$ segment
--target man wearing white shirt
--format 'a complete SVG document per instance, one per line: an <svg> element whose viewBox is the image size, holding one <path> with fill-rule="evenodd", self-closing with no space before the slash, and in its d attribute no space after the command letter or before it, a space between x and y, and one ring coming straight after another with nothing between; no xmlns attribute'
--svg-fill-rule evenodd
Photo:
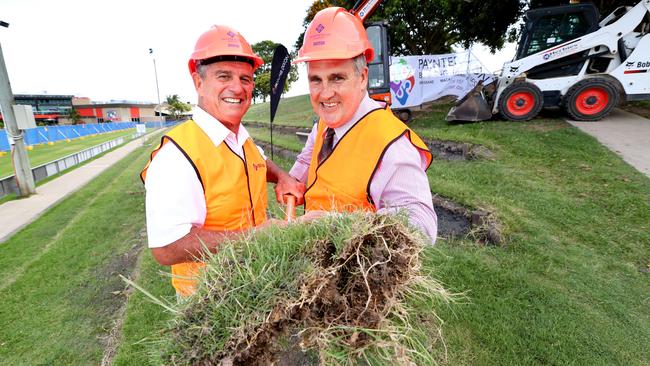
<svg viewBox="0 0 650 366"><path fill-rule="evenodd" d="M204 264L200 262L205 250L216 251L222 241L256 227L269 224L266 217L267 198L266 181L277 183L285 191L301 198L304 187L266 158L241 124L241 119L250 106L254 84L253 73L264 62L236 30L225 26L214 26L199 38L189 62L189 68L198 96L198 106L192 119L174 128L162 137L160 146L152 153L151 159L141 174L146 190L146 214L149 247L159 263L172 266L172 283L179 296L188 296L196 292L196 282L193 278Z"/></svg>
<svg viewBox="0 0 650 366"><path fill-rule="evenodd" d="M367 91L368 72L367 61L373 60L374 52L361 21L343 8L325 8L317 13L305 33L303 44L294 63L306 61L312 107L320 119L314 126L302 151L289 174L299 181L306 183L307 189L304 196L306 216L316 217L324 211L345 211L364 210L374 212L392 212L402 209L406 210L411 223L429 237L431 243L435 242L437 230L437 218L433 208L426 170L432 161L432 156L425 144L416 134L394 116L388 108L369 98Z"/></svg>

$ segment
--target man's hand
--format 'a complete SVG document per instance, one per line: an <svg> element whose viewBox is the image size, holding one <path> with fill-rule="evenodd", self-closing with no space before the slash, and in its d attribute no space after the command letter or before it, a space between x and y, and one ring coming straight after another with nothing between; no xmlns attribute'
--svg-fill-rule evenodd
<svg viewBox="0 0 650 366"><path fill-rule="evenodd" d="M286 204L284 197L286 195L293 195L296 199L296 205L302 205L304 202L304 193L306 189L305 184L300 182L289 174L285 172L270 160L266 159L267 171L267 182L276 183L275 190L276 194L276 198L279 203Z"/></svg>
<svg viewBox="0 0 650 366"><path fill-rule="evenodd" d="M278 181L275 187L276 198L278 202L282 204L286 204L285 195L293 195L296 199L296 205L302 205L304 202L304 194L306 189L305 184L300 182L288 174L285 173L278 176Z"/></svg>

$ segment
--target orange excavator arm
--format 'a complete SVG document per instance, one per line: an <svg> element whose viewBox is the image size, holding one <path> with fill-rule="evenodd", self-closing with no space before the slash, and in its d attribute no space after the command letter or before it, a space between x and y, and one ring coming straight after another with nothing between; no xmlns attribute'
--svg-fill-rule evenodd
<svg viewBox="0 0 650 366"><path fill-rule="evenodd" d="M383 0L358 0L353 7L349 12L357 17L363 22L372 15L376 9L380 4Z"/></svg>
<svg viewBox="0 0 650 366"><path fill-rule="evenodd" d="M383 73L386 80L385 85L381 87L369 88L369 94L371 98L381 102L384 102L391 106L392 98L388 85L389 75L387 69L390 62L387 55L383 57L385 58L380 62L382 70L381 73ZM349 12L358 18L364 23L371 16L381 3L383 0L358 0ZM386 47L385 51L388 56L388 37L385 29L381 31L381 37L379 48L382 44ZM372 62L372 59L367 61ZM378 45L372 45L376 47Z"/></svg>

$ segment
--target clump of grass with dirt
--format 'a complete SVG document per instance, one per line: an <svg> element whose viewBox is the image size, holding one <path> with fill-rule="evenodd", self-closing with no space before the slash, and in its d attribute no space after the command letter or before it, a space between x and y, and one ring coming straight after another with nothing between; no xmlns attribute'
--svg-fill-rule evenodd
<svg viewBox="0 0 650 366"><path fill-rule="evenodd" d="M373 365L389 365L436 364L435 357L444 347L440 331L441 321L430 304L444 305L454 298L436 281L421 271L420 255L425 243L421 235L408 227L404 217L366 214L340 215L336 214L308 224L291 224L285 227L262 230L243 239L225 244L219 252L207 258L197 294L178 304L167 304L175 316L154 345L158 364L190 365L357 364L360 360ZM425 306L429 311L415 311Z"/></svg>

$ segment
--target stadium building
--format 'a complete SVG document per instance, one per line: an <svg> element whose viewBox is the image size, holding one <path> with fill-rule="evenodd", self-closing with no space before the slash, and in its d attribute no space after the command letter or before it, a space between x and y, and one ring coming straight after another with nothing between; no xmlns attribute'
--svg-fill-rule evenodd
<svg viewBox="0 0 650 366"><path fill-rule="evenodd" d="M32 106L35 119L39 124L52 125L62 125L75 123L69 117L72 108L76 109L80 117L77 123L127 122L151 122L164 120L164 110L161 117L160 109L157 104L151 103L124 100L104 102L92 102L89 98L77 97L70 95L58 95L14 94L15 104Z"/></svg>

